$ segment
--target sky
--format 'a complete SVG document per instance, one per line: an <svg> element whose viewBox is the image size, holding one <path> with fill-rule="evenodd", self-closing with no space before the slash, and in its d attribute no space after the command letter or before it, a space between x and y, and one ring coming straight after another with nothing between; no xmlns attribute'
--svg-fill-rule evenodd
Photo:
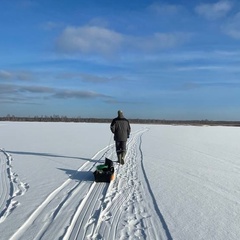
<svg viewBox="0 0 240 240"><path fill-rule="evenodd" d="M1 13L0 18L0 116L12 115L19 116L50 116L55 115L73 117L88 117L111 118L116 116L118 110L122 110L127 118L183 120L240 120L240 2L236 0L202 1L175 0L169 1L133 0L84 0L0 0Z"/></svg>

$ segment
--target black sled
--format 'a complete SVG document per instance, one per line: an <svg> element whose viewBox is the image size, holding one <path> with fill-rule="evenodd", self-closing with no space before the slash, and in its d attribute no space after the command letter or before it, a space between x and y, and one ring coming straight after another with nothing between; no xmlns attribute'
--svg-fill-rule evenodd
<svg viewBox="0 0 240 240"><path fill-rule="evenodd" d="M94 172L93 175L94 173L95 182L109 182L114 179L114 168L113 163L110 159L106 158L105 159L105 163L96 167L97 168Z"/></svg>

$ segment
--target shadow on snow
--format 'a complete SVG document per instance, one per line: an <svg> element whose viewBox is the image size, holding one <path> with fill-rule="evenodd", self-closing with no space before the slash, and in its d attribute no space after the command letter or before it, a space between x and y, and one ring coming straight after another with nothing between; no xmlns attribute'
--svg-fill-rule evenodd
<svg viewBox="0 0 240 240"><path fill-rule="evenodd" d="M33 152L15 151L7 151L8 153L20 155L24 155L41 156L45 157L62 158L77 159L82 160L86 160L84 161L103 163L104 161L95 160L93 159L80 157L68 156L54 154L48 153L39 153ZM56 168L58 169L65 172L69 177L71 179L79 181L94 181L93 171L81 171L69 169L60 168Z"/></svg>
<svg viewBox="0 0 240 240"><path fill-rule="evenodd" d="M89 171L80 171L68 169L60 168L56 168L63 171L70 177L68 178L79 181L94 181L94 179L93 172Z"/></svg>
<svg viewBox="0 0 240 240"><path fill-rule="evenodd" d="M7 151L8 153L20 155L24 155L41 156L46 157L63 158L76 159L88 161L92 162L96 162L97 161L89 158L78 157L70 156L60 155L48 153L40 153L32 152L16 151Z"/></svg>

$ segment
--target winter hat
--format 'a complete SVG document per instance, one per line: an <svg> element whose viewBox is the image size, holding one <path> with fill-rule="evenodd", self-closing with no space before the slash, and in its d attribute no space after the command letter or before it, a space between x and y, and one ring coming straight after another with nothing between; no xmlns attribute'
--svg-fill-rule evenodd
<svg viewBox="0 0 240 240"><path fill-rule="evenodd" d="M123 118L123 112L120 110L118 110L118 117Z"/></svg>

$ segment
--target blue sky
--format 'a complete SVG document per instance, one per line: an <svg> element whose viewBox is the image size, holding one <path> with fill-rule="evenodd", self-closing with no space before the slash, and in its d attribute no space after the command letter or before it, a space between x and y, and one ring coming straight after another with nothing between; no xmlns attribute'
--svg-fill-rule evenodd
<svg viewBox="0 0 240 240"><path fill-rule="evenodd" d="M240 1L191 1L183 0L161 1L139 0L90 0L86 1L80 0L1 0L0 28L1 32L0 47L0 116L12 115L19 116L56 115L74 117L115 117L118 108L123 110L127 118L180 119L240 120Z"/></svg>

